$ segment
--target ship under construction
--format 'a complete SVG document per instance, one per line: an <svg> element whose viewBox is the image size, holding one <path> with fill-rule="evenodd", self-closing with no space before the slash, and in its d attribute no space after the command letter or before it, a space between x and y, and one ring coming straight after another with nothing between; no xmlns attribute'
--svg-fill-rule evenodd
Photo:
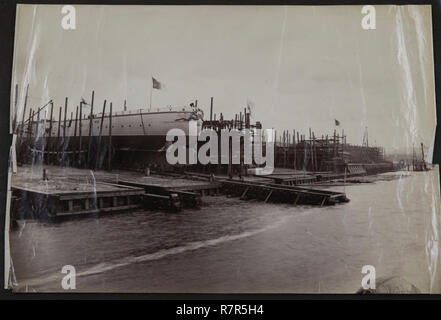
<svg viewBox="0 0 441 320"><path fill-rule="evenodd" d="M94 91L90 103L82 100L74 111L68 117L68 97L63 107L59 107L57 120L54 116L54 103L51 99L47 104L35 110L30 109L26 120L26 102L21 122L14 118L14 131L17 135L17 157L20 162L28 163L38 161L42 163L58 164L96 169L118 167L133 169L140 169L148 167L167 167L165 152L167 148L166 134L172 129L181 129L188 137L189 121L197 122L197 132L207 128L218 132L223 129L262 129L262 124L258 121L252 124L250 108L243 108L229 120L221 113L213 114L213 98L211 99L209 119L204 119L204 113L197 105L197 100L186 106L151 109L135 108L128 110L124 103L124 111L113 112L113 105L105 100L101 112L94 113ZM367 128L362 146L347 144L344 132L318 136L310 129L308 137L294 130L290 131L286 130L275 136L274 162L275 167L314 172L329 172L355 174L372 174L395 170L391 161L385 161L384 148L368 146ZM242 160L239 166L218 164L214 165L196 165L188 166L184 169L208 172L236 172L240 175L246 174L255 164L243 164Z"/></svg>

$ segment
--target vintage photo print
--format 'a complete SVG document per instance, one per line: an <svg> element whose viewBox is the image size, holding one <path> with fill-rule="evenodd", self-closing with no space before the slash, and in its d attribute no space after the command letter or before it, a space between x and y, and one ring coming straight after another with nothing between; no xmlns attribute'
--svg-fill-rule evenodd
<svg viewBox="0 0 441 320"><path fill-rule="evenodd" d="M431 6L415 5L293 6L163 6L135 5L18 5L17 9L11 91L10 132L14 135L10 153L6 237L6 287L18 292L261 293L441 293L439 167L432 164L436 120Z"/></svg>

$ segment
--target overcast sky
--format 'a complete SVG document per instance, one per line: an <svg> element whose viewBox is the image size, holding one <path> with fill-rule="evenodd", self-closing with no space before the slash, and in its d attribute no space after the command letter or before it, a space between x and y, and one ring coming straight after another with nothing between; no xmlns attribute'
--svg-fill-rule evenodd
<svg viewBox="0 0 441 320"><path fill-rule="evenodd" d="M76 30L64 30L61 26L61 5L18 5L13 83L19 83L22 103L26 84L30 85L29 104L35 108L53 97L56 107L63 105L65 95L70 99L70 113L79 103L81 96L90 101L91 90L95 90L96 106L100 110L104 99L113 102L114 110L122 110L125 98L129 108L148 108L152 76L166 85L166 90L153 92L153 108L188 104L196 98L208 118L210 97L214 97L215 113L223 112L226 118L231 118L245 107L248 99L254 103L252 118L261 122L267 128L298 130L307 135L309 126L319 136L333 133L335 118L341 122L338 131L344 129L350 143L361 144L365 127L369 127L369 143L384 146L388 153L412 149L412 143L432 145L435 130L434 79L430 6L376 6L376 30L362 30L361 25L361 6L284 7L280 6L181 6L177 7L155 6L76 6Z"/></svg>

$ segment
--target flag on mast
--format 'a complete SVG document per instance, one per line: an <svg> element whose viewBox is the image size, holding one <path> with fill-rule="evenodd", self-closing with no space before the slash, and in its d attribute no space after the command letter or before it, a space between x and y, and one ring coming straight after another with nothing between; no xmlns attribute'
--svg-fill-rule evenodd
<svg viewBox="0 0 441 320"><path fill-rule="evenodd" d="M155 89L160 90L164 89L165 86L159 81L153 77L152 78L152 87Z"/></svg>
<svg viewBox="0 0 441 320"><path fill-rule="evenodd" d="M335 120L335 125L338 126L340 125L340 121L336 119Z"/></svg>
<svg viewBox="0 0 441 320"><path fill-rule="evenodd" d="M165 89L165 85L153 77L151 77L152 79L152 89L150 91L150 105L149 110L151 110L152 104L152 99L153 89L161 90Z"/></svg>

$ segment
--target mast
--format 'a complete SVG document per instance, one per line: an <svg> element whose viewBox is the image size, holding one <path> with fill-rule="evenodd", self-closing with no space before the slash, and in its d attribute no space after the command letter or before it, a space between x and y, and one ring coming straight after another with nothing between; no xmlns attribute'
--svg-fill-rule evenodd
<svg viewBox="0 0 441 320"><path fill-rule="evenodd" d="M426 166L424 151L423 143L421 141L421 145L422 159L422 166L425 171L427 167Z"/></svg>

